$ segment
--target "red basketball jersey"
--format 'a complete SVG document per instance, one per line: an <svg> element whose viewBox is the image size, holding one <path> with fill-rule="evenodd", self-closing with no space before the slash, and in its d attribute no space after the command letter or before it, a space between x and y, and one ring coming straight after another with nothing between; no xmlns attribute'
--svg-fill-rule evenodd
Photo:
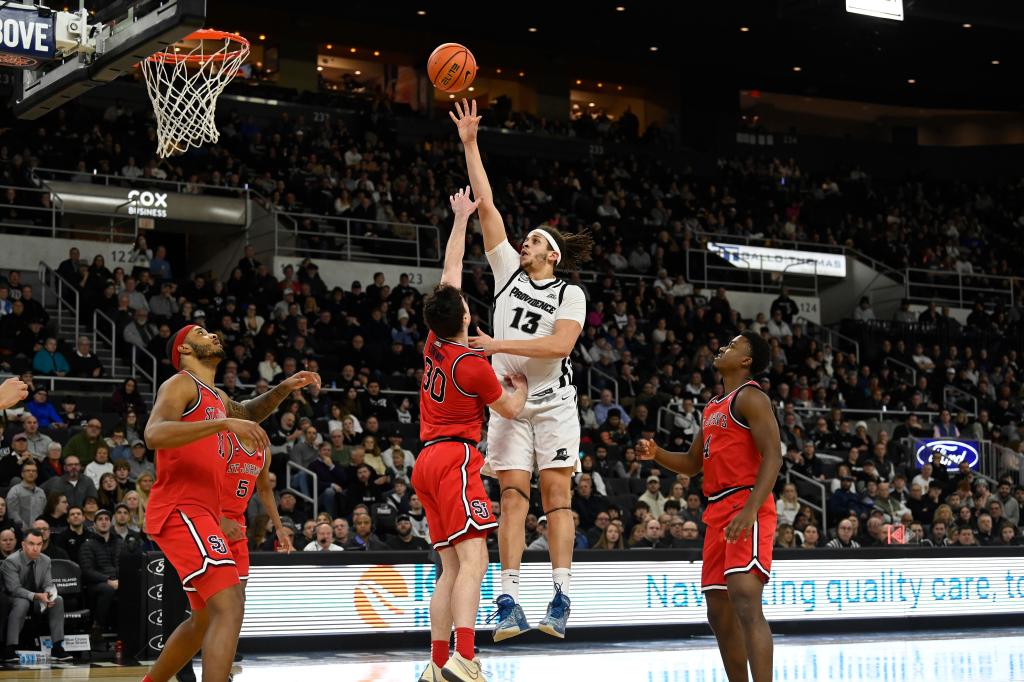
<svg viewBox="0 0 1024 682"><path fill-rule="evenodd" d="M430 331L424 350L424 379L421 388L420 413L420 440L425 443L442 438L459 438L474 442L479 442L484 407L501 397L502 388L483 352L471 349L467 346L442 339Z"/></svg>
<svg viewBox="0 0 1024 682"><path fill-rule="evenodd" d="M222 515L245 526L245 516L247 507L256 487L256 482L265 465L267 452L258 449L251 451L244 447L235 434L229 434L229 441L232 447L232 453L229 459L221 493Z"/></svg>
<svg viewBox="0 0 1024 682"><path fill-rule="evenodd" d="M702 418L703 458L703 490L705 497L712 501L724 492L754 485L762 459L749 427L733 409L733 403L740 390L751 387L761 390L757 382L751 380L728 394L714 398L704 407Z"/></svg>
<svg viewBox="0 0 1024 682"><path fill-rule="evenodd" d="M146 513L145 533L157 534L174 509L185 507L202 510L219 519L221 512L221 494L227 461L230 454L229 432L219 432L176 448L157 449L156 454L157 479L151 491ZM185 410L180 421L187 422L222 419L226 416L225 407L218 393L187 371L181 371L195 381L198 395L195 403Z"/></svg>

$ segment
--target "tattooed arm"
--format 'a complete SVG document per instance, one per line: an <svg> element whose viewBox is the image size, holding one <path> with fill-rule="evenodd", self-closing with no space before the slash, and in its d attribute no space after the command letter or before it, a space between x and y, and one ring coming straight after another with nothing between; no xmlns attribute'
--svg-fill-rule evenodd
<svg viewBox="0 0 1024 682"><path fill-rule="evenodd" d="M225 404L228 417L243 419L258 423L262 422L274 413L282 402L295 390L313 384L320 385L321 381L318 374L301 370L262 395L242 402L233 401L226 396L223 391L219 391Z"/></svg>

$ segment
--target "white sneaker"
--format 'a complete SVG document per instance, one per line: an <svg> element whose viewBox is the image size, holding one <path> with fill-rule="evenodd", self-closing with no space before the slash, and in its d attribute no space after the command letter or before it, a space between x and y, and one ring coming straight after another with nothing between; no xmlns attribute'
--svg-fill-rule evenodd
<svg viewBox="0 0 1024 682"><path fill-rule="evenodd" d="M442 671L432 660L419 678L417 682L443 682Z"/></svg>
<svg viewBox="0 0 1024 682"><path fill-rule="evenodd" d="M483 673L479 659L475 658L471 660L465 659L456 651L446 664L441 670L441 674L446 682L487 682L486 678Z"/></svg>

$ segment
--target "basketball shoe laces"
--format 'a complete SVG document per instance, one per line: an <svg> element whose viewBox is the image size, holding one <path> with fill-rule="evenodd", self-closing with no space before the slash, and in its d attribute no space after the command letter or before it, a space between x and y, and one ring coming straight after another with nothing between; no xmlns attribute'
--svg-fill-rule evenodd
<svg viewBox="0 0 1024 682"><path fill-rule="evenodd" d="M555 594L549 605L549 615L554 618L559 619L564 618L567 599L562 592L560 586L556 585L555 588Z"/></svg>
<svg viewBox="0 0 1024 682"><path fill-rule="evenodd" d="M496 609L488 615L485 623L489 624L495 621L501 622L513 612L516 604L515 600L509 596L508 600L503 603L501 597L506 595L500 595L495 601Z"/></svg>

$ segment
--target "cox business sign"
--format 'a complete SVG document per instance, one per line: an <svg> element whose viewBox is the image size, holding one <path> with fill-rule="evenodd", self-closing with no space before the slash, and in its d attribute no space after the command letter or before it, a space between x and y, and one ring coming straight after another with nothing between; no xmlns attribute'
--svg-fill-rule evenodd
<svg viewBox="0 0 1024 682"><path fill-rule="evenodd" d="M708 250L716 254L734 266L745 269L782 272L793 274L814 275L845 278L847 273L846 258L843 254L792 250L713 242L708 242Z"/></svg>
<svg viewBox="0 0 1024 682"><path fill-rule="evenodd" d="M961 615L965 613L1018 613L1024 610L1024 565L1018 555L957 557L828 560L827 572L822 560L777 560L763 595L766 617L776 621ZM252 566L241 637L264 637L302 633L326 635L429 630L429 600L434 588L435 570L432 564L401 564L393 565L324 565ZM651 561L578 561L573 568L573 627L663 624L705 624L706 608L700 588L701 562L656 560L657 551L651 551ZM523 563L519 593L528 619L536 623L543 616L552 591L548 563ZM482 628L500 589L500 566L492 564L484 580L477 623Z"/></svg>
<svg viewBox="0 0 1024 682"><path fill-rule="evenodd" d="M45 186L59 199L59 203L65 213L77 212L124 215L156 218L187 222L203 222L243 226L247 221L247 201L243 197L187 194L170 191L172 185L132 188L92 184L82 182L48 181Z"/></svg>
<svg viewBox="0 0 1024 682"><path fill-rule="evenodd" d="M948 439L924 439L916 441L915 449L917 464L919 469L925 464L931 462L934 454L938 453L941 457L941 461L947 470L956 471L962 462L967 462L972 470L978 470L980 461L979 444L974 441L967 441Z"/></svg>

